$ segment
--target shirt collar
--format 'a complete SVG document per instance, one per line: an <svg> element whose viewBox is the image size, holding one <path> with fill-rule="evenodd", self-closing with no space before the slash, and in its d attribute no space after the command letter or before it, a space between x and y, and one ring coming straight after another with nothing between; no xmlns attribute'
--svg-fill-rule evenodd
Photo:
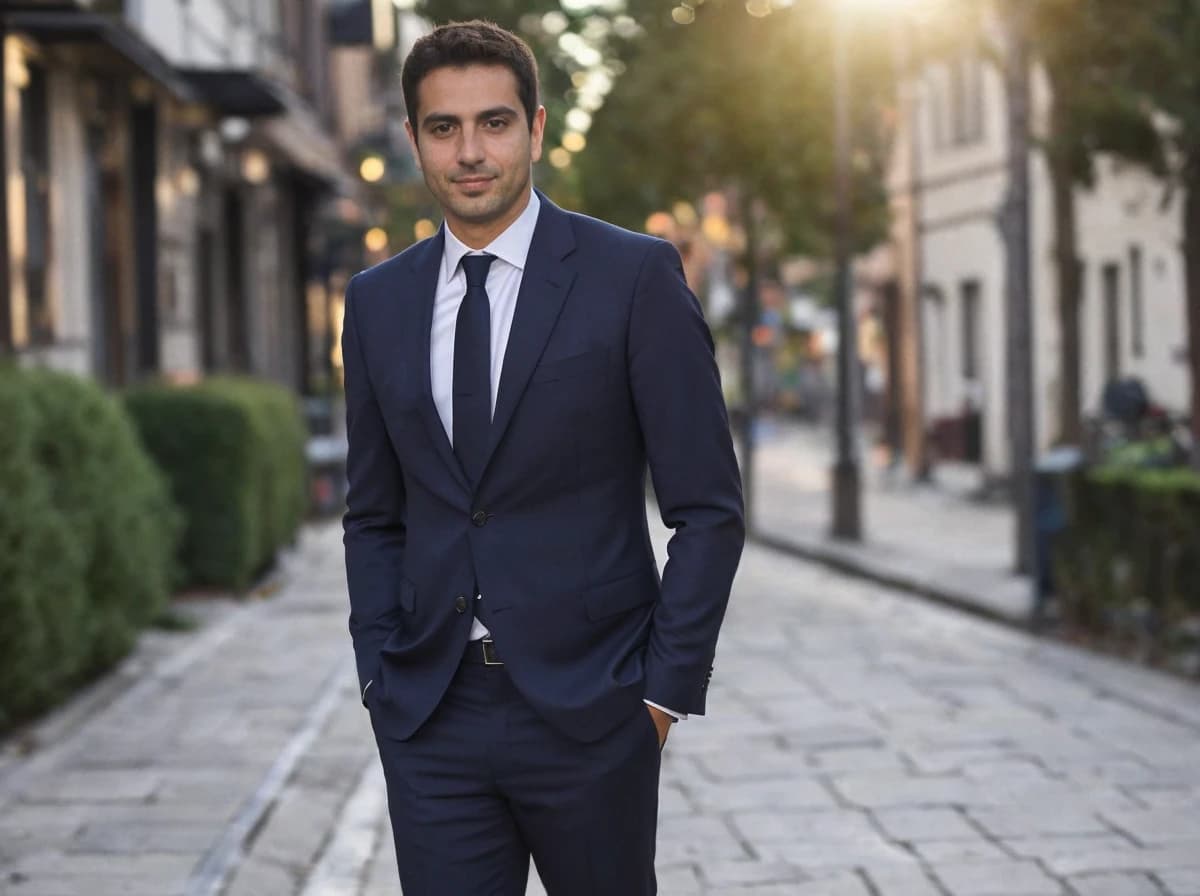
<svg viewBox="0 0 1200 896"><path fill-rule="evenodd" d="M481 251L496 256L519 270L523 271L527 260L540 208L540 199L531 189L529 203L516 220ZM464 244L455 236L448 225L444 225L444 246L442 264L443 282L448 283L456 273L462 257L475 251Z"/></svg>

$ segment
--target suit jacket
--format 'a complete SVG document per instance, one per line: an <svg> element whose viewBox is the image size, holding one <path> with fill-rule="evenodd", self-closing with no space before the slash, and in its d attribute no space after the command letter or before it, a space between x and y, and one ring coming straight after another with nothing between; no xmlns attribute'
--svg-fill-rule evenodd
<svg viewBox="0 0 1200 896"><path fill-rule="evenodd" d="M599 739L648 700L688 714L702 714L719 631L744 540L741 485L709 332L672 244L559 209L539 193L542 203L520 288L494 412L488 461L475 489L469 486L438 415L431 391L430 352L432 309L444 244L441 233L354 277L347 290L342 342L349 442L344 540L351 609L349 620L360 684L378 734L406 740L436 708L461 659L475 610L487 625L515 686L547 722L579 741ZM660 581L648 533L644 479L649 468L664 523L675 530ZM476 580L483 600L472 600Z"/></svg>

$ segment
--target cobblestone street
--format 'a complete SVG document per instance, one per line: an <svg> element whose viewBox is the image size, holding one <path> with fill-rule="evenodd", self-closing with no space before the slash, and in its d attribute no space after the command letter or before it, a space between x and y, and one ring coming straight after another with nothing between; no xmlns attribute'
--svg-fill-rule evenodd
<svg viewBox="0 0 1200 896"><path fill-rule="evenodd" d="M665 752L659 848L660 893L764 896L1200 896L1200 691L1180 681L1026 636L750 545L744 558L714 670L709 716L676 726ZM127 684L104 700L90 694L31 732L48 738L23 756L9 743L0 760L0 892L8 896L218 896L377 896L399 894L379 768L366 714L358 703L346 619L339 525L310 528L284 565L279 592L263 600L206 607L204 626L188 634L153 633L114 679Z"/></svg>

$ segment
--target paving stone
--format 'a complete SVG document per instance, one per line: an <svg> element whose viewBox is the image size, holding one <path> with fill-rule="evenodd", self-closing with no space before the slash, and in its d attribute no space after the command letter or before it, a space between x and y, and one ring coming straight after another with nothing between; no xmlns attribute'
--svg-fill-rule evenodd
<svg viewBox="0 0 1200 896"><path fill-rule="evenodd" d="M930 840L913 844L913 850L921 860L932 865L981 861L1002 861L1010 858L1009 854L992 842L978 837L974 840L959 839L946 841Z"/></svg>
<svg viewBox="0 0 1200 896"><path fill-rule="evenodd" d="M1154 875L1163 885L1171 896L1200 896L1200 866L1195 867L1168 869L1157 871Z"/></svg>
<svg viewBox="0 0 1200 896"><path fill-rule="evenodd" d="M1082 875L1069 878L1069 882L1078 896L1162 896L1163 891L1149 876L1141 874L1111 874L1104 873L1093 875Z"/></svg>
<svg viewBox="0 0 1200 896"><path fill-rule="evenodd" d="M934 876L955 896L1061 896L1064 892L1063 885L1048 876L1036 863L1017 861L986 861L935 865L932 869Z"/></svg>
<svg viewBox="0 0 1200 896"><path fill-rule="evenodd" d="M1065 876L1108 871L1116 872L1123 871L1159 872L1174 869L1188 869L1200 867L1200 841L1186 841L1160 846L1141 848L1127 845L1121 848L1100 849L1088 848L1048 857L1044 861L1045 866L1054 873Z"/></svg>
<svg viewBox="0 0 1200 896"><path fill-rule="evenodd" d="M829 788L817 778L794 776L788 777L775 777L759 780L724 781L715 784L699 782L681 785L701 812L721 813L749 809L773 810L836 809L837 805Z"/></svg>
<svg viewBox="0 0 1200 896"><path fill-rule="evenodd" d="M287 868L269 860L254 857L250 857L239 864L231 881L221 896L266 896L266 894L290 894L296 892L301 880L302 872Z"/></svg>
<svg viewBox="0 0 1200 896"><path fill-rule="evenodd" d="M1157 809L1143 810L1113 810L1101 812L1104 820L1144 845L1166 843L1183 840L1200 841L1200 812L1186 809Z"/></svg>
<svg viewBox="0 0 1200 896"><path fill-rule="evenodd" d="M998 838L1025 838L1044 835L1106 834L1112 831L1097 814L1065 800L1054 804L1040 802L1023 807L994 808L990 807L973 807L966 810L969 816L992 835Z"/></svg>
<svg viewBox="0 0 1200 896"><path fill-rule="evenodd" d="M875 892L883 896L945 896L945 892L921 867L908 865L892 864L867 867L864 872Z"/></svg>
<svg viewBox="0 0 1200 896"><path fill-rule="evenodd" d="M979 831L959 812L952 809L937 808L919 809L884 809L875 811L873 815L877 823L892 840L911 842L965 840L974 841L980 837Z"/></svg>

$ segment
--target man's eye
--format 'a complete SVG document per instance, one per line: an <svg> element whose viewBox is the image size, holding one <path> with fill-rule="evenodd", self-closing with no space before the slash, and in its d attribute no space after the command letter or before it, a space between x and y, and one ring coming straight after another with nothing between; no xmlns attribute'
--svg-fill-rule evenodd
<svg viewBox="0 0 1200 896"><path fill-rule="evenodd" d="M506 126L507 122L504 118L497 118L496 119L492 119L487 122L487 126L489 129L498 130Z"/></svg>
<svg viewBox="0 0 1200 896"><path fill-rule="evenodd" d="M436 135L444 135L449 133L451 129L450 125L446 123L441 123L433 127L432 132Z"/></svg>

